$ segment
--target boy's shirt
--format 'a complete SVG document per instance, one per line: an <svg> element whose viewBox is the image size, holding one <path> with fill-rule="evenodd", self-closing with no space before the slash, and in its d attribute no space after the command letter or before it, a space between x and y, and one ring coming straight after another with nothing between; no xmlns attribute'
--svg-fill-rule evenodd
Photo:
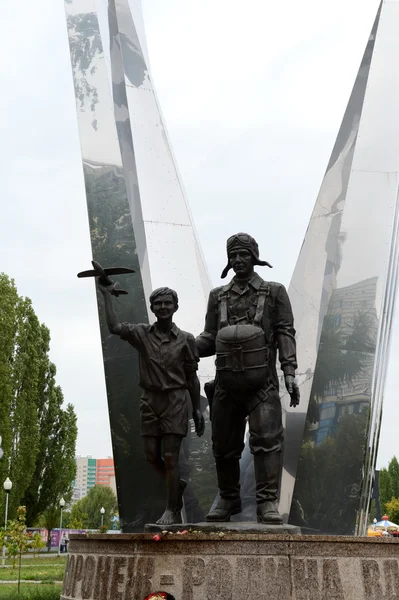
<svg viewBox="0 0 399 600"><path fill-rule="evenodd" d="M157 329L156 325L122 323L121 339L127 341L140 352L140 379L139 384L142 389L152 391L166 391L178 389L187 389L187 374L198 370L199 356L195 340L193 335L180 329L174 324L168 335L162 335Z"/></svg>

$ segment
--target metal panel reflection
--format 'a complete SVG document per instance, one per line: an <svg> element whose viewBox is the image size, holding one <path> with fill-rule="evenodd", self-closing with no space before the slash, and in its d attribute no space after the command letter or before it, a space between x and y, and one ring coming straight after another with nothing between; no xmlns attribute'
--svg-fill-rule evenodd
<svg viewBox="0 0 399 600"><path fill-rule="evenodd" d="M287 439L295 430L296 445L285 458L282 495L283 509L288 510L293 491L290 521L322 533L345 534L362 533L365 529L381 418L382 396L397 275L397 217L399 128L399 79L386 73L397 73L399 4L386 2L377 16L295 270L289 291L296 319L303 404L303 412L294 417L293 412L287 409ZM304 430L300 452L298 446Z"/></svg>
<svg viewBox="0 0 399 600"><path fill-rule="evenodd" d="M152 284L155 288L166 284L177 290L179 295L179 312L176 319L180 327L188 331L197 333L202 330L210 286L208 275L174 157L150 72L141 12L141 1L109 0L110 14L111 62L112 68L117 64L116 55L122 61L125 89L118 80L118 88L113 84L116 116L118 108L118 92L126 98L132 134L139 181L141 204ZM217 489L215 472L211 450L211 431L208 414L206 413L207 426L204 438L198 439L192 431L190 438L185 441L185 453L181 460L181 466L190 476L190 488L186 490L185 499L187 518L194 522L204 518L204 514L209 508ZM213 359L205 359L200 362L199 377L203 384L214 376ZM122 157L127 149L121 145Z"/></svg>
<svg viewBox="0 0 399 600"><path fill-rule="evenodd" d="M127 298L117 300L120 319L146 323L151 315L146 304L153 287L166 285L176 288L181 299L177 322L183 329L197 333L201 328L210 286L207 273L171 151L169 142L150 77L140 2L131 4L138 27L136 32L129 3L121 1L65 0L72 65L81 141L93 256L105 265L116 264L136 268L136 275L122 284L131 292ZM142 530L146 522L152 522L161 513L163 493L162 486L144 460L139 428L138 355L129 346L109 335L100 311L100 320L121 523L124 531ZM209 492L204 495L204 482L199 475L186 489L185 505L188 518L193 521L202 520L210 501ZM195 465L207 462L210 452L210 424L205 435L200 441L192 434L185 442L181 463L183 475L189 476L188 455ZM205 486L211 487L213 495L216 488L213 469L201 470L206 476ZM201 364L200 376L205 380L214 372L208 361Z"/></svg>
<svg viewBox="0 0 399 600"><path fill-rule="evenodd" d="M176 286L180 297L179 323L183 329L196 332L201 332L210 285L190 213L175 162L172 155L168 136L154 88L146 57L142 49L142 42L137 31L128 0L110 0L111 12L116 14L116 26L111 47L119 45L125 78L125 87L138 169L149 261L151 268L151 276L154 288L164 284L167 276L171 287ZM200 375L205 376L204 369L209 362L203 361ZM208 374L212 375L214 370L212 366Z"/></svg>
<svg viewBox="0 0 399 600"><path fill-rule="evenodd" d="M97 15L94 2L90 0L68 0L65 4L80 135L93 256L104 265L117 265L134 267L136 274L122 283L129 292L129 296L118 299L118 313L121 319L148 323L142 273L130 211L126 184L106 69ZM115 461L119 508L122 524L133 529L140 521L154 518L159 511L155 501L151 506L145 500L157 484L150 469L144 460L139 430L139 417L138 400L140 392L137 383L138 370L137 357L134 350L109 334L100 310L100 323L113 449ZM143 496L138 496L134 491L141 488ZM98 296L99 305L103 300Z"/></svg>

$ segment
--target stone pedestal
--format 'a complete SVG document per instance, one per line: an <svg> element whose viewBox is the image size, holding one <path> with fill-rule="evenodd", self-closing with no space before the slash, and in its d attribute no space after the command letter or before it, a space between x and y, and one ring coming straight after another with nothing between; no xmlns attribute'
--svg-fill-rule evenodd
<svg viewBox="0 0 399 600"><path fill-rule="evenodd" d="M177 600L299 600L390 600L399 597L399 543L395 539L309 536L283 534L247 533L215 531L208 533L183 534L173 533L162 536L161 541L154 541L153 534L71 535L70 550L61 600L143 600L150 592L162 590L173 594Z"/></svg>

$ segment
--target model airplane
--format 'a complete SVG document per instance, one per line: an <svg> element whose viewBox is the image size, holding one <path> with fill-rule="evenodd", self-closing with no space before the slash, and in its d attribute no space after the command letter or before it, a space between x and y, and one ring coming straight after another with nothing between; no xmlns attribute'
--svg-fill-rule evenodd
<svg viewBox="0 0 399 600"><path fill-rule="evenodd" d="M107 286L112 286L111 294L117 297L120 295L128 294L128 292L124 290L119 287L119 283L112 281L109 276L112 275L132 273L136 272L132 269L123 267L103 268L98 262L93 260L92 262L93 268L92 270L85 271L78 273L77 278L94 277L98 277L102 285Z"/></svg>

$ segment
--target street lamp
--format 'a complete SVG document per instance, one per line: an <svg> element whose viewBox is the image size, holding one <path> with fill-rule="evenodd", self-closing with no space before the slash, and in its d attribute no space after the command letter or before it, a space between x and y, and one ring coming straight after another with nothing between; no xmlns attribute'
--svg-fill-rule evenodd
<svg viewBox="0 0 399 600"><path fill-rule="evenodd" d="M103 527L104 521L105 508L103 507L102 506L100 510L101 516L101 527Z"/></svg>
<svg viewBox="0 0 399 600"><path fill-rule="evenodd" d="M4 489L6 493L6 499L5 518L5 529L7 529L8 509L9 495L12 488L12 483L8 476L7 478L3 484Z"/></svg>
<svg viewBox="0 0 399 600"><path fill-rule="evenodd" d="M12 483L8 476L3 484L3 487L6 493L6 497L5 516L5 530L7 530L8 511L9 497L10 492L12 488ZM4 567L5 559L5 546L3 546L2 560L2 564Z"/></svg>
<svg viewBox="0 0 399 600"><path fill-rule="evenodd" d="M62 532L62 515L63 509L65 505L65 500L62 498L61 498L59 503L60 507L60 516L59 543L58 555L60 556L61 552Z"/></svg>

